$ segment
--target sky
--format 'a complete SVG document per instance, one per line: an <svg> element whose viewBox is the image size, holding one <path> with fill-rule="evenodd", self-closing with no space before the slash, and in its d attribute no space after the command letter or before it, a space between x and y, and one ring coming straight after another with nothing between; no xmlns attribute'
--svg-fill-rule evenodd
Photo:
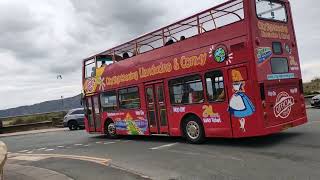
<svg viewBox="0 0 320 180"><path fill-rule="evenodd" d="M204 0L198 1L190 0L95 0L8 0L0 0L0 96L0 109L3 109L32 104L76 95L81 93L81 63L82 59L120 44L146 33L162 27L223 2L226 0ZM320 1L304 0L291 0L292 9L299 49L300 57L302 64L303 78L306 83L315 77L320 77L320 54L318 49L320 45L320 20ZM61 74L63 79L56 79Z"/></svg>

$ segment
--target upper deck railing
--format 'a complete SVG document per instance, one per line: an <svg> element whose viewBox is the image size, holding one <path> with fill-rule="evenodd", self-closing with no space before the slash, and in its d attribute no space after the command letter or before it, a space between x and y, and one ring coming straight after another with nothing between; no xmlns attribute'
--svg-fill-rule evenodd
<svg viewBox="0 0 320 180"><path fill-rule="evenodd" d="M138 38L113 48L88 58L84 61L95 59L96 57L108 55L113 57L113 62L114 62L130 58L130 57L138 55L173 43L179 41L213 30L217 29L230 24L240 21L244 19L244 9L243 0L232 0L197 14L155 31L142 36Z"/></svg>

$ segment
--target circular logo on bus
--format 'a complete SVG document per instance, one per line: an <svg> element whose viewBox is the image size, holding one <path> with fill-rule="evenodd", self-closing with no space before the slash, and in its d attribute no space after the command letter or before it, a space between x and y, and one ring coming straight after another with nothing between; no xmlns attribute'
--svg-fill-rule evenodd
<svg viewBox="0 0 320 180"><path fill-rule="evenodd" d="M216 49L213 54L214 58L216 62L220 63L224 62L227 58L227 52L225 48L221 47L220 47Z"/></svg>
<svg viewBox="0 0 320 180"><path fill-rule="evenodd" d="M280 118L284 119L288 118L291 112L292 108L292 107L294 104L294 98L287 93L286 92L283 92L279 93L276 99L276 103L274 107L274 113L277 118L280 117Z"/></svg>

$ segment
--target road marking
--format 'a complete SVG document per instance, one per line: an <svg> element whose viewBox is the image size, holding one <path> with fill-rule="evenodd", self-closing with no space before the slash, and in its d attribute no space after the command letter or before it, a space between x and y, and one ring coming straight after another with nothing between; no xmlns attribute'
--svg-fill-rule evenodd
<svg viewBox="0 0 320 180"><path fill-rule="evenodd" d="M88 144L83 146L88 147L91 145Z"/></svg>
<svg viewBox="0 0 320 180"><path fill-rule="evenodd" d="M45 150L47 148L40 148L36 150L42 151L40 150Z"/></svg>
<svg viewBox="0 0 320 180"><path fill-rule="evenodd" d="M148 149L154 150L163 149L164 148L171 147L178 144L179 143L170 143L172 144L168 144L155 147L151 148Z"/></svg>
<svg viewBox="0 0 320 180"><path fill-rule="evenodd" d="M64 146L58 146L58 148L64 148Z"/></svg>
<svg viewBox="0 0 320 180"><path fill-rule="evenodd" d="M12 153L10 158L8 159L22 159L32 161L36 161L44 159L53 158L59 158L70 159L86 161L96 163L101 165L108 166L111 159L98 158L94 157L84 156L71 155L53 154L28 154L16 153Z"/></svg>
<svg viewBox="0 0 320 180"><path fill-rule="evenodd" d="M39 155L39 157L27 155L26 156L22 155L21 156L17 156L9 158L10 159L24 161L35 161L33 162L43 160L49 158L47 157L40 157Z"/></svg>
<svg viewBox="0 0 320 180"><path fill-rule="evenodd" d="M50 151L54 151L54 149L47 149L45 150L46 152Z"/></svg>
<svg viewBox="0 0 320 180"><path fill-rule="evenodd" d="M18 152L23 153L30 151L28 150L22 150Z"/></svg>
<svg viewBox="0 0 320 180"><path fill-rule="evenodd" d="M181 154L186 155L200 156L204 156L217 159L230 159L236 161L242 161L242 162L245 160L235 157L226 155L216 154L207 153L195 152L182 151L176 150L168 150L169 152Z"/></svg>
<svg viewBox="0 0 320 180"><path fill-rule="evenodd" d="M113 144L116 142L105 142L107 143L103 143L104 145Z"/></svg>
<svg viewBox="0 0 320 180"><path fill-rule="evenodd" d="M30 151L25 153L29 154L32 154L34 152L32 151Z"/></svg>
<svg viewBox="0 0 320 180"><path fill-rule="evenodd" d="M102 144L104 142L96 142L96 144Z"/></svg>
<svg viewBox="0 0 320 180"><path fill-rule="evenodd" d="M84 144L73 144L76 146L82 146Z"/></svg>

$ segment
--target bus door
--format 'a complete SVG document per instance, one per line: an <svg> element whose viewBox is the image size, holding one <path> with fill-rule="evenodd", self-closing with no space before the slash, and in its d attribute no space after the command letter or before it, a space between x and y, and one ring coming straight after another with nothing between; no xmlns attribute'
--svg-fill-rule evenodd
<svg viewBox="0 0 320 180"><path fill-rule="evenodd" d="M97 95L96 95L92 97L93 102L94 116L95 131L97 132L101 132L102 128L101 127L101 117L100 112L101 114L100 109L101 109L100 106L99 96Z"/></svg>
<svg viewBox="0 0 320 180"><path fill-rule="evenodd" d="M94 95L96 96L88 97L87 102L89 103L87 103L89 111L88 118L89 131L92 132L101 132L102 128L101 127L101 123L100 108L99 97L98 95Z"/></svg>
<svg viewBox="0 0 320 180"><path fill-rule="evenodd" d="M95 125L94 120L92 101L92 97L87 97L86 104L86 108L87 110L86 115L87 113L88 126L89 132L95 132Z"/></svg>
<svg viewBox="0 0 320 180"><path fill-rule="evenodd" d="M203 120L206 130L206 134L217 137L232 137L232 128L231 123L230 114L227 110L229 105L228 97L226 96L230 93L227 90L227 71L217 70L213 70L206 73L205 74L206 89L207 93L207 97L209 104L205 104L202 109L203 109Z"/></svg>
<svg viewBox="0 0 320 180"><path fill-rule="evenodd" d="M153 134L168 134L168 125L166 107L164 92L164 86L162 82L158 83L145 85L146 100L147 108L147 117L148 117L150 133Z"/></svg>

